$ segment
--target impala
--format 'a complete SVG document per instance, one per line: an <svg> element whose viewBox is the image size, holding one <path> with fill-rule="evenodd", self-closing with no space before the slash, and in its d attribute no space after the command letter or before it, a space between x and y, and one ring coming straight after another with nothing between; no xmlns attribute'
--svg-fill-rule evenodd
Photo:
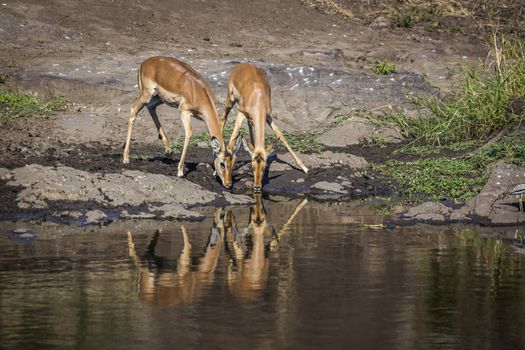
<svg viewBox="0 0 525 350"><path fill-rule="evenodd" d="M246 150L251 154L253 174L253 186L255 192L260 192L262 188L263 173L266 166L267 159L275 148L276 143L265 146L265 126L267 122L277 136L277 141L281 141L293 157L298 167L307 173L308 169L293 151L280 130L276 125L271 116L271 93L269 81L263 70L250 64L239 64L232 71L228 80L226 104L225 109L220 121L222 130L229 114L234 105L238 102L238 112L233 131L227 149L232 154L232 162L228 163L233 166L235 159L235 147L238 147L238 140L240 128L245 117L248 121L251 143L243 141Z"/></svg>
<svg viewBox="0 0 525 350"><path fill-rule="evenodd" d="M127 136L123 154L123 163L129 163L129 150L133 125L137 115L144 106L146 106L157 128L161 140L167 153L171 153L171 145L161 125L156 112L156 107L164 103L170 106L178 107L185 133L184 143L180 160L178 166L177 176L182 177L184 173L184 163L192 131L191 120L192 116L203 121L206 125L211 139L211 144L215 158L214 163L215 175L218 175L223 185L229 189L232 185L231 172L232 166L231 162L234 157L231 152L226 151L216 108L214 94L205 80L189 65L174 58L157 56L148 58L141 64L138 75L138 83L139 95L132 105L129 119ZM237 151L240 147L240 141L233 150Z"/></svg>
<svg viewBox="0 0 525 350"><path fill-rule="evenodd" d="M198 298L201 293L210 288L214 281L214 274L222 248L223 238L219 229L214 222L204 253L199 258L195 268L191 265L196 264L192 257L192 248L185 225L181 225L183 240L183 248L174 267L168 260L155 255L155 249L162 231L157 231L151 240L144 255L139 256L136 249L132 233L128 230L128 253L133 260L138 270L137 286L139 299L152 304L167 305L173 305L182 304ZM221 221L216 218L216 222Z"/></svg>

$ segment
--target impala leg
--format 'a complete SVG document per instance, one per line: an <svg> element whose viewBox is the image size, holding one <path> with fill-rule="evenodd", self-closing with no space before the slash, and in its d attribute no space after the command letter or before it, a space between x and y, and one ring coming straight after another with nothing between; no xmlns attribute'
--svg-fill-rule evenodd
<svg viewBox="0 0 525 350"><path fill-rule="evenodd" d="M132 132L133 126L137 115L147 102L149 99L142 95L141 94L134 102L131 108L130 115L128 123L128 130L127 134L126 141L123 153L123 163L125 164L129 163L129 151Z"/></svg>
<svg viewBox="0 0 525 350"><path fill-rule="evenodd" d="M243 113L239 112L238 112L236 120L234 126L234 128L227 147L227 150L231 153L235 144L240 133L240 129L243 121L245 117Z"/></svg>
<svg viewBox="0 0 525 350"><path fill-rule="evenodd" d="M230 93L228 93L225 107L224 111L220 119L221 134L223 130L227 120L228 115L233 107L235 103L235 101L232 97Z"/></svg>
<svg viewBox="0 0 525 350"><path fill-rule="evenodd" d="M283 134L280 130L276 125L272 118L268 114L267 118L267 122L272 129L275 133L277 137L283 144L291 154L295 161L298 167L299 167L306 173L308 173L308 169L291 148L289 144L287 142Z"/></svg>
<svg viewBox="0 0 525 350"><path fill-rule="evenodd" d="M159 137L164 145L166 155L171 153L171 145L161 125L157 115L156 110L157 106L158 106L163 103L160 99L156 96L147 106L149 112L159 133Z"/></svg>
<svg viewBox="0 0 525 350"><path fill-rule="evenodd" d="M182 178L184 175L184 167L185 159L190 140L192 133L191 118L192 112L184 110L186 111L181 111L181 118L184 128L185 132L185 136L183 148L180 160L178 165L178 169L177 176Z"/></svg>
<svg viewBox="0 0 525 350"><path fill-rule="evenodd" d="M179 257L177 265L177 272L178 276L183 276L187 274L190 270L191 264L191 245L188 236L187 231L184 225L181 225L181 229L183 237L183 249Z"/></svg>

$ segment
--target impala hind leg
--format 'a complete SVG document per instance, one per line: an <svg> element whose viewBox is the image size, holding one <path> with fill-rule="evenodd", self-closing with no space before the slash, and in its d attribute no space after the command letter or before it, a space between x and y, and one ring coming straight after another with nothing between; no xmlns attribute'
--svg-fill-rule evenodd
<svg viewBox="0 0 525 350"><path fill-rule="evenodd" d="M131 108L130 115L128 123L128 130L127 134L126 141L123 153L123 163L125 164L129 163L129 151L130 145L133 126L137 115L148 102L151 97L146 95L141 94L134 102Z"/></svg>
<svg viewBox="0 0 525 350"><path fill-rule="evenodd" d="M161 125L156 112L156 108L163 103L158 96L154 96L151 100L147 105L147 108L152 118L157 129L159 134L159 138L162 142L164 146L165 150L165 154L171 154L172 150L171 149L171 145Z"/></svg>
<svg viewBox="0 0 525 350"><path fill-rule="evenodd" d="M177 175L179 177L184 177L184 167L185 159L190 140L192 133L191 119L192 113L186 110L181 110L181 118L184 128L185 132L185 136L183 148L178 166L178 170Z"/></svg>
<svg viewBox="0 0 525 350"><path fill-rule="evenodd" d="M305 173L308 173L308 169L304 164L294 152L286 140L283 134L280 130L276 125L272 118L268 114L267 118L267 122L272 129L275 133L277 137L283 144L290 153L294 159L298 167L302 169Z"/></svg>

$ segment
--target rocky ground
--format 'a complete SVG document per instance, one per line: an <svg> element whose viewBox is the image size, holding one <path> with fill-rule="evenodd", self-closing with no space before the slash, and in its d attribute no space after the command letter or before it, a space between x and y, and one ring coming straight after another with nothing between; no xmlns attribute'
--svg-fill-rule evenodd
<svg viewBox="0 0 525 350"><path fill-rule="evenodd" d="M35 116L0 122L0 217L5 219L42 218L88 223L123 218L195 218L201 215L192 209L207 203L250 203L251 173L247 154L242 154L236 169L233 193L225 192L213 177L211 167L212 151L204 141L190 147L185 179L175 177L179 154L166 158L150 116L143 110L135 124L129 165L122 164L121 156L130 105L136 94L136 74L140 62L151 55L172 55L189 63L209 81L217 96L219 111L223 105L228 72L237 62L252 62L267 70L272 84L272 100L277 123L283 130L300 134L313 132L324 149L320 154L300 154L311 171L307 175L296 169L290 156L281 150L270 163L264 191L271 194L328 196L342 198L392 193L390 189L365 176L369 162L385 159L391 153L368 145L374 135L394 143L402 141L396 131L373 123L357 111L377 111L393 106L410 110L410 96L437 93L449 89L460 66L485 57L484 34L472 16L444 16L440 29L430 31L421 24L408 29L395 27L385 7L375 8L368 1L350 6L355 15L352 19L306 6L300 1L193 1L165 0L125 1L121 0L72 2L64 0L42 2L33 0L5 1L0 6L0 68L8 77L8 86L46 97L64 95L74 104L68 111L49 116ZM499 208L500 201L519 179L513 176L488 197L482 197L460 209L437 206L409 211L403 221L483 221L492 224L509 224L512 219L500 219L480 207ZM171 141L180 139L182 127L176 110L162 105L157 111ZM385 58L397 65L397 73L383 76L372 74L370 66L378 58ZM194 136L205 131L203 124L194 120ZM336 124L337 116L353 112L350 118Z"/></svg>

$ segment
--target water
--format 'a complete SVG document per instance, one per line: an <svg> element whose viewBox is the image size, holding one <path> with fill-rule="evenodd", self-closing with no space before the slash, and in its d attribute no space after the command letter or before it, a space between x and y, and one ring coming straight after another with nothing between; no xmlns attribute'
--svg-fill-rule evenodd
<svg viewBox="0 0 525 350"><path fill-rule="evenodd" d="M502 237L512 237L508 230L420 226L390 229L369 229L362 225L382 222L385 218L377 213L377 206L356 202L339 206L299 201L273 202L265 200L266 216L261 206L209 211L208 219L198 223L127 222L94 229L49 224L4 223L0 232L0 349L74 348L83 349L223 348L233 349L308 348L401 349L516 349L525 348L525 258Z"/></svg>

